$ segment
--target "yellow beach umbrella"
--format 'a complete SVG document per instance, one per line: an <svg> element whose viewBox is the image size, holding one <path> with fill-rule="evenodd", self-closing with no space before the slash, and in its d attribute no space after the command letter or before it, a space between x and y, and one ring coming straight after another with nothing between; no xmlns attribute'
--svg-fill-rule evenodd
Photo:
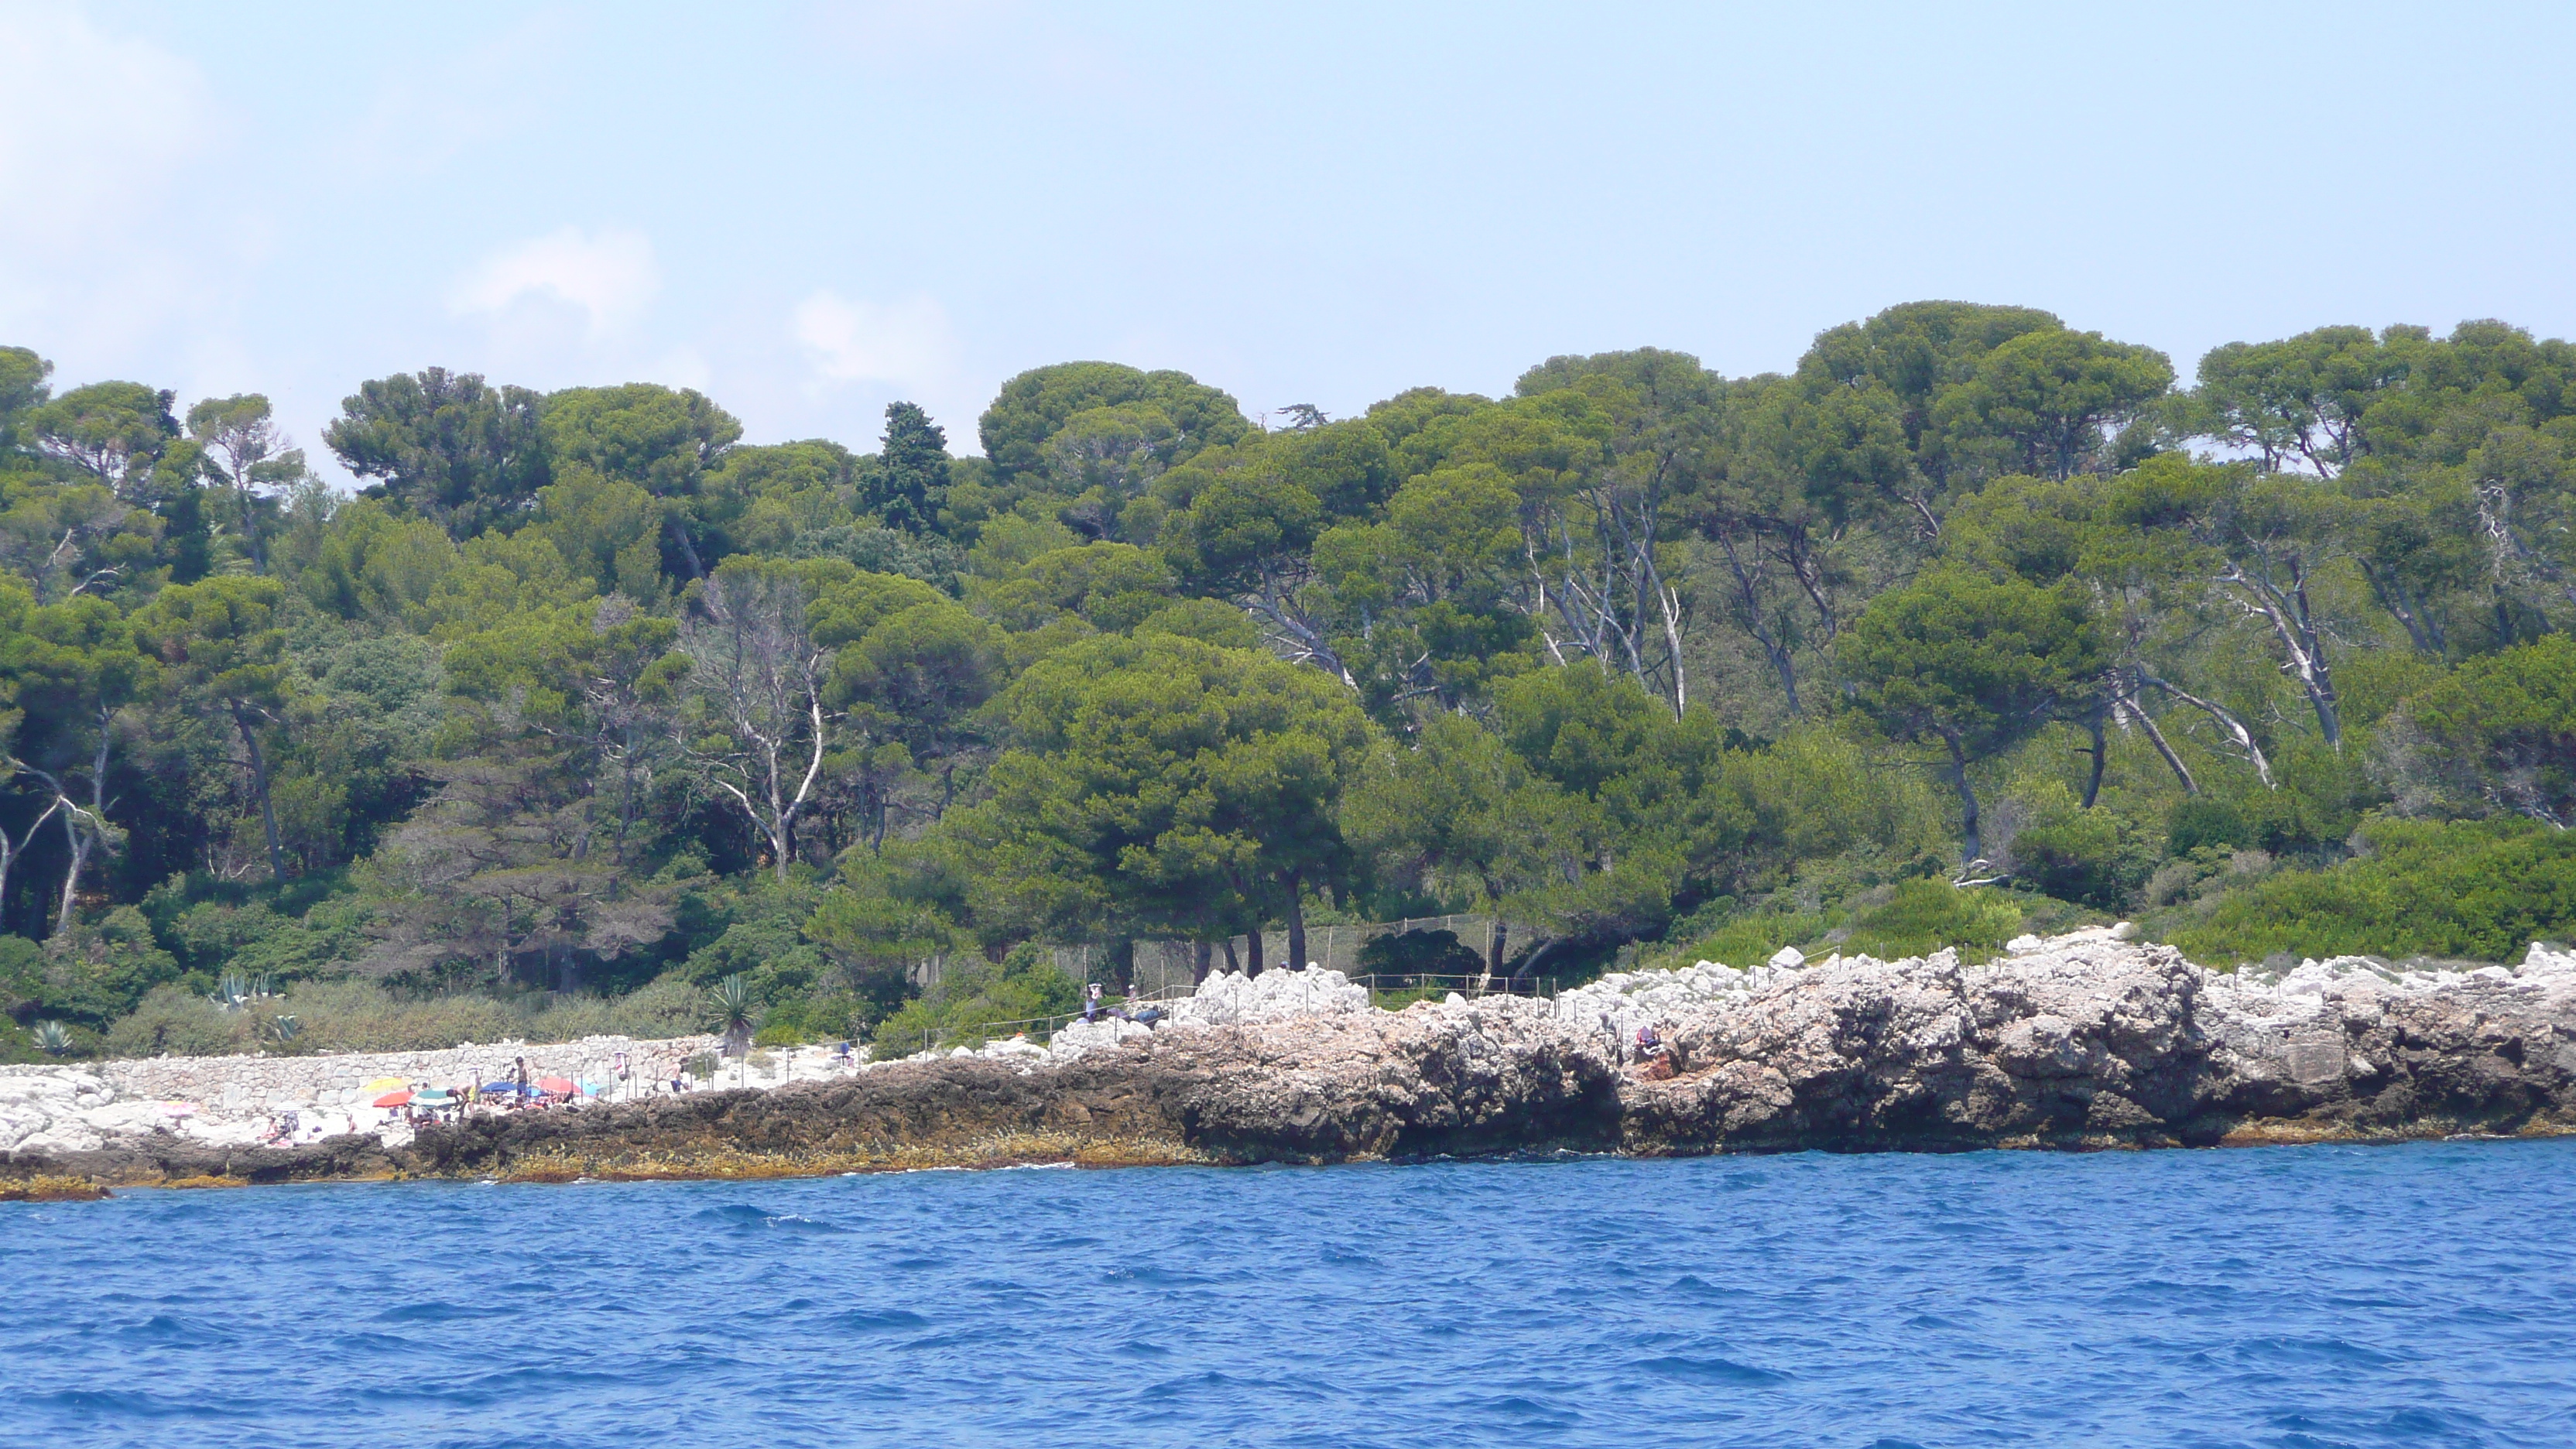
<svg viewBox="0 0 2576 1449"><path fill-rule="evenodd" d="M361 1090L368 1093L376 1093L390 1091L405 1087L409 1084L405 1079L387 1076L373 1079L363 1084Z"/></svg>

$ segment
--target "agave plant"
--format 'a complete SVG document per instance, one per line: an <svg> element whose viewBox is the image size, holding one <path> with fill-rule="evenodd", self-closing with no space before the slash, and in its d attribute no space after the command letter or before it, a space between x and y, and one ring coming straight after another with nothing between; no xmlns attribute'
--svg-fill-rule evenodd
<svg viewBox="0 0 2576 1449"><path fill-rule="evenodd" d="M244 1009L252 998L252 989L250 983L238 973L226 973L219 980L216 991L208 998L221 1009L228 1012Z"/></svg>
<svg viewBox="0 0 2576 1449"><path fill-rule="evenodd" d="M47 1020L38 1022L33 1029L32 1036L34 1045L49 1055L59 1057L72 1049L74 1042L70 1032L58 1021Z"/></svg>
<svg viewBox="0 0 2576 1449"><path fill-rule="evenodd" d="M299 1018L288 1014L278 1014L265 1021L262 1025L263 1034L281 1048L289 1046L300 1036L302 1030Z"/></svg>
<svg viewBox="0 0 2576 1449"><path fill-rule="evenodd" d="M719 1018L719 1028L726 1041L726 1051L739 1060L746 1055L755 1026L758 1012L747 982L743 974L735 973L722 979L713 989L714 1004Z"/></svg>

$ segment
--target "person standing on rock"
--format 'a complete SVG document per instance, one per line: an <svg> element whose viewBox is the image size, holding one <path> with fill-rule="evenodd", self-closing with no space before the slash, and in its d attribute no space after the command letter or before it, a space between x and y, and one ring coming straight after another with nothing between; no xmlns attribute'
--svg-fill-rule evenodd
<svg viewBox="0 0 2576 1449"><path fill-rule="evenodd" d="M1082 1016L1085 1024L1092 1024L1096 1022L1103 1005L1101 983L1092 982L1088 984L1082 1008Z"/></svg>

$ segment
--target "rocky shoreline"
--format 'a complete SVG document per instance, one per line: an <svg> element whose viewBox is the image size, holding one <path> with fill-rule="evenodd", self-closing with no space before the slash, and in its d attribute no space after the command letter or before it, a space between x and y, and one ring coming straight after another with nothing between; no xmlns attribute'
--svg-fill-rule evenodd
<svg viewBox="0 0 2576 1449"><path fill-rule="evenodd" d="M716 1091L566 1112L507 1114L427 1129L397 1145L364 1133L286 1149L213 1145L164 1132L122 1135L87 1151L17 1151L0 1158L0 1178L207 1184L421 1176L526 1178L748 1177L1044 1161L1086 1164L1325 1162L1559 1151L1678 1155L1726 1152L2129 1148L2576 1132L2576 957L2536 946L2519 967L2410 973L2363 957L2311 962L2270 983L2204 971L2173 950L2095 931L2044 941L2025 938L1999 961L1965 966L1950 952L1889 963L1862 958L1621 974L1548 1002L1496 996L1377 1011L1339 980L1234 983L1150 1032L1123 1023L1061 1033L1051 1050L1021 1044L753 1091ZM1639 1061L1634 1031L1652 1022L1666 1050Z"/></svg>

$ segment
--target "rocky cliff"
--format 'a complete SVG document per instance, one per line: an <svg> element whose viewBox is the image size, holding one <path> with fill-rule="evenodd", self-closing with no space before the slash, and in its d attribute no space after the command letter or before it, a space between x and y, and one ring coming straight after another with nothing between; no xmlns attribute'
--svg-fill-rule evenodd
<svg viewBox="0 0 2576 1449"><path fill-rule="evenodd" d="M2026 938L1998 962L1965 966L1950 953L1888 963L1862 958L1618 975L1550 1002L1494 997L1375 1012L1340 990L1295 993L1310 1004L1264 1007L1234 986L1228 1008L1157 1025L1068 1032L1055 1047L894 1064L847 1078L567 1112L477 1118L390 1149L348 1138L297 1152L235 1152L216 1163L151 1142L110 1142L94 1153L17 1155L7 1170L149 1178L184 1171L251 1179L393 1172L572 1176L795 1172L1038 1159L1090 1161L1309 1161L1563 1149L1641 1153L2190 1145L2576 1131L2576 958L2536 948L2519 968L2410 973L2357 957L2309 964L2272 983L2204 972L2170 949L2092 932L2043 942ZM1635 1029L1653 1024L1664 1049L1640 1059Z"/></svg>

